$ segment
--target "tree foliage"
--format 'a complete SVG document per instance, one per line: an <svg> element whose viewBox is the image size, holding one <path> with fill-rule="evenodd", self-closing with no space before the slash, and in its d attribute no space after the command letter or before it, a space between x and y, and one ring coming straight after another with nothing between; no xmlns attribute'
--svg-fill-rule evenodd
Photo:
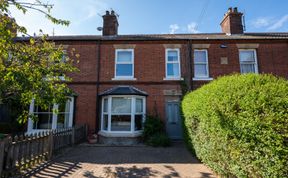
<svg viewBox="0 0 288 178"><path fill-rule="evenodd" d="M288 93L288 84L287 80L278 78L271 75L263 75L251 74L241 75L237 75L222 77L186 95L182 103L182 107L185 119L185 125L189 142L191 142L195 150L196 155L206 164L218 173L230 177L288 177Z"/></svg>
<svg viewBox="0 0 288 178"><path fill-rule="evenodd" d="M56 45L53 41L47 40L48 36L43 33L37 37L32 37L27 34L25 27L18 26L13 18L13 14L8 16L10 6L14 6L25 14L26 10L36 10L45 15L53 23L63 25L68 25L69 21L54 18L50 13L50 11L53 6L37 0L33 3L26 3L25 1L9 0L0 0L0 104L8 104L17 101L25 108L20 112L19 121L24 122L27 120L28 112L28 106L33 98L35 101L36 105L46 108L52 103L59 103L64 102L67 98L67 96L73 92L67 87L67 82L72 80L66 75L78 70L74 65L77 61L78 54L73 50L65 52L65 51L62 45ZM16 37L16 32L28 35L25 39ZM66 54L67 52L70 57Z"/></svg>

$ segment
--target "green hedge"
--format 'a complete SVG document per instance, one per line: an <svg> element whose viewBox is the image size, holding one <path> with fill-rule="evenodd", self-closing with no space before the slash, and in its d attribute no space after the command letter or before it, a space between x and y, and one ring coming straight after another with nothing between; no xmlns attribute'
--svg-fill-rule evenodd
<svg viewBox="0 0 288 178"><path fill-rule="evenodd" d="M182 104L182 108L184 116L184 125L189 141L188 145L193 145L192 149L201 160L219 174L224 176L249 177L288 177L288 80L277 78L271 75L245 74L247 75L234 74L236 75L222 77L186 95L183 100Z"/></svg>

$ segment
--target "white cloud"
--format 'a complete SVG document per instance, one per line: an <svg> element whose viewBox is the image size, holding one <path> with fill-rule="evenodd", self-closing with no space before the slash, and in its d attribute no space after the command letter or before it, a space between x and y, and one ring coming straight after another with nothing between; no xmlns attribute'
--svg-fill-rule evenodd
<svg viewBox="0 0 288 178"><path fill-rule="evenodd" d="M88 5L87 2L85 6L83 6L83 9L86 15L85 19L88 19L93 18L98 14L102 12L102 11L109 10L108 8L108 4L104 3L106 2L99 1L95 1L92 0L88 1Z"/></svg>
<svg viewBox="0 0 288 178"><path fill-rule="evenodd" d="M283 27L283 26L287 21L288 23L288 14L286 15L285 15L280 19L274 23L268 28L266 29L270 31L279 29L279 28Z"/></svg>
<svg viewBox="0 0 288 178"><path fill-rule="evenodd" d="M175 34L176 31L179 30L180 26L179 28L178 24L172 24L169 26L170 32L170 34Z"/></svg>
<svg viewBox="0 0 288 178"><path fill-rule="evenodd" d="M170 34L174 34L180 31L180 32L187 33L199 33L199 31L197 29L197 23L193 22L190 23L186 25L182 25L180 26L177 24L171 24L169 27L169 32Z"/></svg>
<svg viewBox="0 0 288 178"><path fill-rule="evenodd" d="M193 22L187 25L187 31L190 33L199 33L199 31L197 29L197 23Z"/></svg>
<svg viewBox="0 0 288 178"><path fill-rule="evenodd" d="M266 27L270 25L272 21L271 21L272 19L268 17L260 17L252 21L252 23L251 23L253 27L258 28Z"/></svg>

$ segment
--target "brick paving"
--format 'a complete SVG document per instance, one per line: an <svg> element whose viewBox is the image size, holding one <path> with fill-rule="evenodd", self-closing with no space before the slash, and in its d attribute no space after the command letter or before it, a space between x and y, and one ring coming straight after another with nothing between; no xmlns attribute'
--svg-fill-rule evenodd
<svg viewBox="0 0 288 178"><path fill-rule="evenodd" d="M140 178L156 177L169 178L200 178L216 177L211 170L201 163L187 151L183 143L174 143L172 147L164 148L156 148L144 146L132 147L104 147L79 145L72 149L71 149L56 159L43 165L26 177L38 178L51 177L96 178Z"/></svg>

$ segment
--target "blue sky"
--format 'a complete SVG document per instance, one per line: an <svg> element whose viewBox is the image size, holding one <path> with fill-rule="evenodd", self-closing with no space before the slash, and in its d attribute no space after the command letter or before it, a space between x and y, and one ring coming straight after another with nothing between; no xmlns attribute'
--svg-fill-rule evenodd
<svg viewBox="0 0 288 178"><path fill-rule="evenodd" d="M119 34L145 34L190 33L206 33L221 32L220 23L224 14L230 6L237 7L240 11L245 13L246 25L246 32L288 32L288 0L195 0L81 0L48 0L54 7L51 12L55 17L70 20L71 23L69 27L57 26L51 23L42 15L37 12L29 12L25 15L11 8L11 15L15 17L17 22L21 25L27 26L29 34L38 33L40 29L51 35L54 29L55 35L71 35L75 34L82 35L100 35L101 33L96 28L102 26L102 16L106 10L113 9L119 14ZM199 15L205 6L205 12L201 19ZM25 1L35 1L33 0L22 0Z"/></svg>

